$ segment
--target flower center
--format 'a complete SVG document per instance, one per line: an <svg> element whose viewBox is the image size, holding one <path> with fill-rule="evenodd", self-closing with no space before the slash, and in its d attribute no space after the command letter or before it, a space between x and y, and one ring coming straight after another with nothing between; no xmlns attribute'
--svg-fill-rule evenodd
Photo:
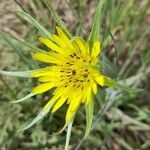
<svg viewBox="0 0 150 150"><path fill-rule="evenodd" d="M67 59L68 61L63 64L61 69L60 72L61 74L60 79L61 77L60 81L63 82L65 82L64 86L67 87L68 85L70 86L77 87L77 88L81 86L82 87L84 83L89 82L90 80L90 76L91 68L89 67L90 65L90 60L83 58L83 56L80 56L75 53L71 54L70 54Z"/></svg>

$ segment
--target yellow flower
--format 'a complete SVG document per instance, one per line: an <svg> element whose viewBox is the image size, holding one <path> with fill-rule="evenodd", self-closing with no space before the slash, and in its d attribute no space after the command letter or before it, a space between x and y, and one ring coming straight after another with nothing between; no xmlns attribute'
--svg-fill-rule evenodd
<svg viewBox="0 0 150 150"><path fill-rule="evenodd" d="M97 93L97 85L106 86L113 86L113 81L109 78L103 75L98 69L98 62L100 51L100 41L95 41L90 49L89 43L80 37L76 37L73 39L69 39L68 37L62 29L56 26L57 34L53 34L49 39L42 37L38 39L51 50L49 51L41 52L37 52L33 54L33 58L40 61L47 63L49 66L42 70L33 72L31 76L34 78L38 78L38 80L41 84L34 88L33 87L32 94L40 94L54 88L53 96L46 105L43 110L44 110L50 106L53 106L52 113L56 112L66 101L69 106L66 115L66 123L68 123L75 115L82 102L88 104L91 99L92 95Z"/></svg>

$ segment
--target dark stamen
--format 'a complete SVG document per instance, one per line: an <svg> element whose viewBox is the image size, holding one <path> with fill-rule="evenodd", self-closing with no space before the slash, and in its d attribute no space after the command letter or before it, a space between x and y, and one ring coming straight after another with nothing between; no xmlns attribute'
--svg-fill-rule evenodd
<svg viewBox="0 0 150 150"><path fill-rule="evenodd" d="M69 56L73 58L74 56L70 54Z"/></svg>
<svg viewBox="0 0 150 150"><path fill-rule="evenodd" d="M84 74L83 76L84 78L88 77L88 74Z"/></svg>
<svg viewBox="0 0 150 150"><path fill-rule="evenodd" d="M66 64L70 66L72 65L74 65L68 62Z"/></svg>
<svg viewBox="0 0 150 150"><path fill-rule="evenodd" d="M74 69L72 72L72 75L76 75L76 71Z"/></svg>
<svg viewBox="0 0 150 150"><path fill-rule="evenodd" d="M69 62L65 63L70 65L70 63Z"/></svg>
<svg viewBox="0 0 150 150"><path fill-rule="evenodd" d="M76 56L76 53L73 53L74 56Z"/></svg>
<svg viewBox="0 0 150 150"><path fill-rule="evenodd" d="M80 83L77 87L78 89L80 87Z"/></svg>

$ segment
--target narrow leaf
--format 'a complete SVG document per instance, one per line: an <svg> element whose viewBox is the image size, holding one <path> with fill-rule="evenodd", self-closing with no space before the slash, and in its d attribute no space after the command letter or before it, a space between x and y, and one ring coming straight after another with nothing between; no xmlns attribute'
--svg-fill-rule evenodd
<svg viewBox="0 0 150 150"><path fill-rule="evenodd" d="M94 100L92 96L91 97L91 98L88 104L87 103L85 104L86 116L86 120L87 124L86 125L86 129L84 138L86 138L89 134L91 129L93 118L94 104Z"/></svg>
<svg viewBox="0 0 150 150"><path fill-rule="evenodd" d="M4 71L0 70L0 74L10 76L20 77L24 77L31 78L31 73L42 70L46 69L45 68L43 69L39 69L27 71Z"/></svg>
<svg viewBox="0 0 150 150"><path fill-rule="evenodd" d="M49 39L51 35L46 29L42 26L29 14L25 12L21 11L17 11L16 13L20 16L22 17L27 21L37 28L41 34L45 37Z"/></svg>
<svg viewBox="0 0 150 150"><path fill-rule="evenodd" d="M18 132L26 130L31 127L35 124L47 114L50 110L53 105L50 106L46 109L45 110L40 112L37 117L34 118L32 122L31 122L26 126L23 128L19 130L18 131Z"/></svg>
<svg viewBox="0 0 150 150"><path fill-rule="evenodd" d="M36 94L31 93L22 98L18 100L10 102L11 103L17 103L22 102L34 96Z"/></svg>
<svg viewBox="0 0 150 150"><path fill-rule="evenodd" d="M94 19L93 20L92 29L90 33L89 40L88 38L90 46L92 47L94 41L97 40L98 40L99 36L99 30L102 17L102 10L106 1L104 0L99 0L98 5L96 9Z"/></svg>
<svg viewBox="0 0 150 150"><path fill-rule="evenodd" d="M25 42L20 39L19 39L16 37L15 37L9 33L4 31L1 31L0 34L8 34L6 35L13 39L17 41L23 45L24 46L28 47L31 51L36 52L47 52L43 50L32 45L32 44Z"/></svg>
<svg viewBox="0 0 150 150"><path fill-rule="evenodd" d="M66 138L65 149L66 150L68 150L69 143L70 139L72 126L74 119L72 119L69 123L68 125Z"/></svg>
<svg viewBox="0 0 150 150"><path fill-rule="evenodd" d="M54 18L56 22L64 31L68 36L71 40L72 37L72 34L70 32L66 27L64 23L59 16L51 4L50 3L49 4L47 0L43 0L43 1L47 7L49 11L50 11Z"/></svg>
<svg viewBox="0 0 150 150"><path fill-rule="evenodd" d="M29 71L16 71L18 72L13 71L15 72L5 71L0 70L0 74L9 76L22 77L26 77L30 78L31 76L30 77L31 72Z"/></svg>

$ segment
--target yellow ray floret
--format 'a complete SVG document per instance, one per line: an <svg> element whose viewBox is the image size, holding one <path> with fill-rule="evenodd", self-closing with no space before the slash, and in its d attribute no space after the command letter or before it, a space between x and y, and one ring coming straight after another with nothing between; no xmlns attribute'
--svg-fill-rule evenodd
<svg viewBox="0 0 150 150"><path fill-rule="evenodd" d="M92 52L91 56L96 58L100 53L100 41L95 41L92 48Z"/></svg>
<svg viewBox="0 0 150 150"><path fill-rule="evenodd" d="M40 94L45 92L49 90L54 87L54 84L51 82L47 82L49 83L45 83L38 86L32 89L32 93L35 94Z"/></svg>

